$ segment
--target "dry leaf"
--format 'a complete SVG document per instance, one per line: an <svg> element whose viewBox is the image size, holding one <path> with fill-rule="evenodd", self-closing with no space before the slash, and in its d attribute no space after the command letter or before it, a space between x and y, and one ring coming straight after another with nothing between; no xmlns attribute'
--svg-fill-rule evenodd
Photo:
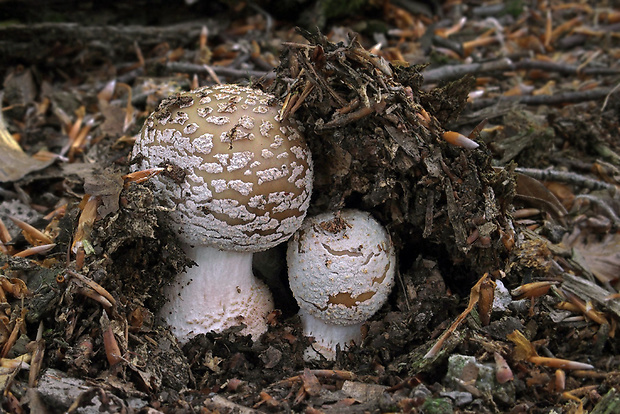
<svg viewBox="0 0 620 414"><path fill-rule="evenodd" d="M104 217L119 210L119 199L123 186L124 181L120 173L107 169L103 170L92 164L81 163L63 164L63 171L68 174L75 174L84 180L84 192L92 196L99 197L101 202L98 207L97 212L100 217Z"/></svg>
<svg viewBox="0 0 620 414"><path fill-rule="evenodd" d="M424 358L427 359L435 357L447 339L459 326L478 302L480 298L480 293L481 287L485 282L489 281L493 282L489 279L489 275L485 273L471 289L470 292L469 302L467 307L456 319L453 323L441 336L430 350L425 354Z"/></svg>
<svg viewBox="0 0 620 414"><path fill-rule="evenodd" d="M25 153L11 135L5 125L3 116L0 110L0 182L9 182L16 181L22 178L26 175L31 172L40 170L50 165L55 159L55 157L49 158L42 160L38 158L32 157ZM2 95L0 92L0 102L2 102Z"/></svg>
<svg viewBox="0 0 620 414"><path fill-rule="evenodd" d="M507 335L507 339L515 343L514 359L522 361L524 360L528 360L530 357L538 355L536 351L531 343L519 330L515 330L510 334Z"/></svg>
<svg viewBox="0 0 620 414"><path fill-rule="evenodd" d="M124 121L126 117L126 109L111 105L106 105L100 108L105 120L101 126L101 132L104 134L115 138L121 136L123 131Z"/></svg>
<svg viewBox="0 0 620 414"><path fill-rule="evenodd" d="M560 224L565 224L564 217L568 214L565 208L551 191L548 189L538 180L523 174L516 173L516 199L521 200L531 206L541 209L557 219Z"/></svg>
<svg viewBox="0 0 620 414"><path fill-rule="evenodd" d="M569 246L573 248L573 259L582 267L587 270L593 275L602 283L607 283L612 282L620 277L620 234L616 233L608 234L602 238L598 235L592 234L586 234L583 233L570 242ZM573 237L567 236L564 240L565 243Z"/></svg>

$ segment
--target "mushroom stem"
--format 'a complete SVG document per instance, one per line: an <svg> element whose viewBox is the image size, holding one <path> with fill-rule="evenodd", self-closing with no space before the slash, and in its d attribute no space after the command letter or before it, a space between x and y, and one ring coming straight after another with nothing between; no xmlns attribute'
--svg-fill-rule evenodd
<svg viewBox="0 0 620 414"><path fill-rule="evenodd" d="M160 311L161 317L169 324L172 331L181 343L187 342L193 336L211 331L220 331L242 323L246 325L242 333L251 335L254 340L267 330L266 315L273 310L273 301L267 286L261 281L255 278L252 271L252 252L223 251L212 247L183 245L186 254L198 265L187 269L185 273L178 275L174 282L164 290L167 301Z"/></svg>
<svg viewBox="0 0 620 414"><path fill-rule="evenodd" d="M304 360L314 360L319 358L319 354L328 360L334 360L336 355L336 348L338 344L342 350L347 349L351 343L360 344L362 339L361 330L363 322L347 325L343 325L327 323L323 320L314 316L301 308L298 314L301 319L304 335L316 338L315 341L304 353Z"/></svg>

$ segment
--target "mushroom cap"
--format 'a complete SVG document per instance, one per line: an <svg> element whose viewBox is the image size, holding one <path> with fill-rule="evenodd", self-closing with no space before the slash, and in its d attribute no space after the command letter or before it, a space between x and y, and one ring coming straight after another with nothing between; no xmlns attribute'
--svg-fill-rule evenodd
<svg viewBox="0 0 620 414"><path fill-rule="evenodd" d="M148 117L133 148L134 170L166 166L167 174L161 174L153 179L160 201L171 210L170 217L173 225L178 231L180 240L189 244L203 244L226 250L255 252L268 249L287 239L301 225L310 201L313 174L311 154L301 134L289 121L279 121L279 106L272 104L275 100L272 95L247 87L235 85L217 85L180 93L164 100L156 111Z"/></svg>
<svg viewBox="0 0 620 414"><path fill-rule="evenodd" d="M343 325L358 324L370 318L386 301L393 284L395 269L395 256L393 244L387 232L369 213L356 210L343 210L340 214L326 213L307 218L302 226L289 242L287 252L290 287L300 307L308 313L330 324Z"/></svg>

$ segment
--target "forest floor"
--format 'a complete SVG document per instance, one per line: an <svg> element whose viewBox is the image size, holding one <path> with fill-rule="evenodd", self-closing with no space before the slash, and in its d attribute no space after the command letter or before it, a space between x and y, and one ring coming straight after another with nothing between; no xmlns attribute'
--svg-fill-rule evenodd
<svg viewBox="0 0 620 414"><path fill-rule="evenodd" d="M87 2L50 2L43 8L34 0L0 2L0 105L0 381L3 411L14 413L208 413L301 412L310 413L545 413L620 412L620 342L614 337L620 312L620 6L611 2L513 1L442 2L403 0L344 2L183 2L144 1L103 6ZM237 328L200 335L181 346L157 317L164 287L190 263L168 226L149 179L130 174L132 146L147 116L173 93L215 83L245 83L270 92L284 105L284 114L303 128L315 161L315 184L309 214L353 208L369 211L390 232L398 258L396 283L387 303L364 326L363 343L338 353L335 361L304 361L303 353L311 341L303 335L295 301L288 287L284 246L255 256L255 272L274 292L276 310L269 317L269 331L254 342Z"/></svg>

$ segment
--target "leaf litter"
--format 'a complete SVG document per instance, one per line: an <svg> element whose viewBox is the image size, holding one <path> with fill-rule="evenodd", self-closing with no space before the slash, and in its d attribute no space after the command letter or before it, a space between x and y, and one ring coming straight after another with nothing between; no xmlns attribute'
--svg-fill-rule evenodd
<svg viewBox="0 0 620 414"><path fill-rule="evenodd" d="M365 412L438 412L434 410L493 412L525 409L537 413L560 407L572 413L617 401L618 241L618 102L610 76L616 75L617 40L611 28L618 22L616 9L557 2L508 10L498 19L483 1L449 24L388 1L380 13L389 30L375 33L383 42L378 46L364 29L358 34L332 26L327 35L272 27L269 13L241 5L242 14L227 27L210 21L208 36L199 24L182 28L199 47L168 33L170 43L133 43L134 58L119 52L103 74L93 45L83 46L82 60L67 60L70 49L50 49L44 54L56 71L42 76L43 62L23 52L8 53L1 118L0 286L3 408L10 412L77 411L92 404L110 412ZM339 352L335 362L304 363L302 353L307 346L287 284L281 248L273 250L256 270L280 296L266 335L255 343L235 329L199 336L181 348L156 318L163 286L190 264L165 223L166 210L156 202L148 180L155 171L129 176L129 152L143 119L165 95L222 78L237 82L253 75L252 83L273 92L284 105L283 114L305 131L317 165L313 213L352 207L368 210L387 227L399 251L399 282L387 305L366 325L363 346ZM483 367L470 364L456 383L443 378L455 355L473 355L480 364L489 364L516 393L507 400L486 395L474 381ZM495 305L503 285L514 291L505 308ZM341 24L350 24L374 7L370 3ZM58 23L57 35L84 28ZM140 40L149 28L130 28ZM18 24L0 30L25 33ZM277 57L272 48L275 39L282 40ZM104 42L102 47L110 52L119 45ZM434 358L424 358L434 346Z"/></svg>

